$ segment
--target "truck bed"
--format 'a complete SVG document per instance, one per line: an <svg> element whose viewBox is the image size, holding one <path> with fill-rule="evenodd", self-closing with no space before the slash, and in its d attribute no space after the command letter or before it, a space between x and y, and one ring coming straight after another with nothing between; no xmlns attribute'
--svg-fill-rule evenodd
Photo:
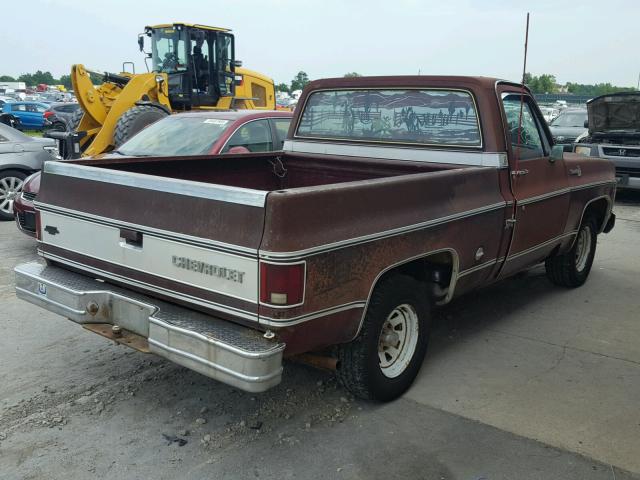
<svg viewBox="0 0 640 480"><path fill-rule="evenodd" d="M100 168L162 177L265 191L269 191L317 186L390 177L451 169L453 165L397 161L372 160L365 158L355 158L347 159L339 157L277 154L270 153L256 156L239 155L187 157L105 159L100 161L74 162Z"/></svg>

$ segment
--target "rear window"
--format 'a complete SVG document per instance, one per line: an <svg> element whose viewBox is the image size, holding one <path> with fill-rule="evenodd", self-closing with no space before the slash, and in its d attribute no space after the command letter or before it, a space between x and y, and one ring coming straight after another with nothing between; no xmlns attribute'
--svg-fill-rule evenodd
<svg viewBox="0 0 640 480"><path fill-rule="evenodd" d="M311 94L306 103L296 133L296 137L372 142L418 144L444 146L481 147L482 143L474 99L468 91L437 89L395 89L391 90L371 89L320 91Z"/></svg>

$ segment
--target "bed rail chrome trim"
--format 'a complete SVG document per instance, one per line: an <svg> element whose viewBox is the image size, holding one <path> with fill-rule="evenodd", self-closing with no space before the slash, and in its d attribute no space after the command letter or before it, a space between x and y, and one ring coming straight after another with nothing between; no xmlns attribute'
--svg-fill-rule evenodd
<svg viewBox="0 0 640 480"><path fill-rule="evenodd" d="M267 192L258 190L214 184L209 184L187 180L180 180L138 173L119 171L83 165L79 165L62 162L46 162L44 168L45 173L120 185L137 188L200 198L263 208L265 203Z"/></svg>
<svg viewBox="0 0 640 480"><path fill-rule="evenodd" d="M286 140L283 147L284 152L357 157L365 157L383 159L433 163L440 163L465 166L472 166L506 168L508 164L506 152L488 152L447 149L436 149L438 147L424 148L358 144L334 143L306 140Z"/></svg>

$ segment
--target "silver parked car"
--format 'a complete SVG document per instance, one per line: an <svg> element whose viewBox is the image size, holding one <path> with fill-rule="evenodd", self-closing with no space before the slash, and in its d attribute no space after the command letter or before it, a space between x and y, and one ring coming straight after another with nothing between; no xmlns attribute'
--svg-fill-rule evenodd
<svg viewBox="0 0 640 480"><path fill-rule="evenodd" d="M41 169L44 162L53 158L57 152L56 143L53 139L30 137L11 127L0 123L0 221L13 220L13 203L16 196L20 194L24 180L31 174Z"/></svg>

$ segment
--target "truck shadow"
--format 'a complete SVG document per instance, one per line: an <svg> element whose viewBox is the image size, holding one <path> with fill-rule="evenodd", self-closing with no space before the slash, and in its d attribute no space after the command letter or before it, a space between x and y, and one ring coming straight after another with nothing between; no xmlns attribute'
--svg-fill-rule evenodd
<svg viewBox="0 0 640 480"><path fill-rule="evenodd" d="M550 283L546 277L543 266L538 266L529 270L521 272L510 278L456 299L450 304L435 310L433 320L429 351L426 362L456 344L484 330L497 329L503 324L510 321L510 315L526 311L529 304L537 302L545 297L552 297L566 291Z"/></svg>

